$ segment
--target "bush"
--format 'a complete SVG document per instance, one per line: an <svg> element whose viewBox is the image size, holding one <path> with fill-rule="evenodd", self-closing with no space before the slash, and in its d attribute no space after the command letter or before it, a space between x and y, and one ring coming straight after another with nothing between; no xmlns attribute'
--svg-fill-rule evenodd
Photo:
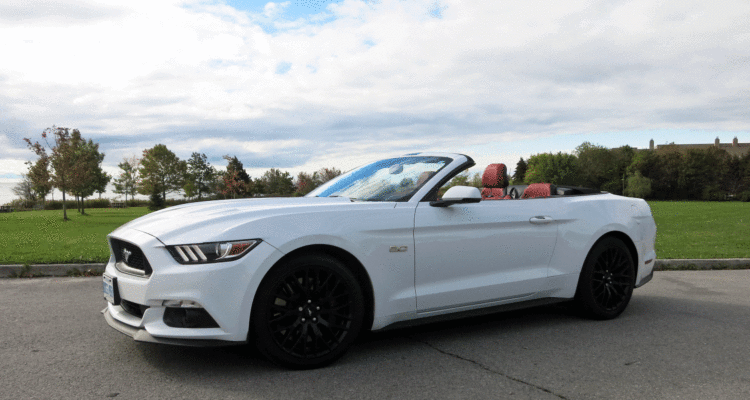
<svg viewBox="0 0 750 400"><path fill-rule="evenodd" d="M727 199L727 193L719 188L718 185L712 185L704 188L702 191L701 199L707 201L722 201Z"/></svg>
<svg viewBox="0 0 750 400"><path fill-rule="evenodd" d="M743 202L750 202L750 191L744 191L739 194L739 200Z"/></svg>
<svg viewBox="0 0 750 400"><path fill-rule="evenodd" d="M36 202L28 200L20 199L14 199L14 200L6 204L7 205L13 208L14 210L19 211L27 210L32 209L36 203Z"/></svg>
<svg viewBox="0 0 750 400"><path fill-rule="evenodd" d="M624 195L631 197L646 198L651 195L652 189L652 183L650 179L642 175L640 171L636 171L634 175L629 176L627 180L627 184Z"/></svg>
<svg viewBox="0 0 750 400"><path fill-rule="evenodd" d="M107 199L92 199L90 200L85 200L84 208L109 208L111 200ZM44 207L45 210L62 210L63 204L62 200L57 200L53 201L49 201L45 202ZM74 210L78 208L78 205L75 200L66 200L66 209L70 210Z"/></svg>
<svg viewBox="0 0 750 400"><path fill-rule="evenodd" d="M62 210L63 206L63 202L60 200L56 200L54 201L49 201L45 203L44 208L46 210ZM66 200L65 205L68 210L77 208L77 205L75 201L70 200Z"/></svg>

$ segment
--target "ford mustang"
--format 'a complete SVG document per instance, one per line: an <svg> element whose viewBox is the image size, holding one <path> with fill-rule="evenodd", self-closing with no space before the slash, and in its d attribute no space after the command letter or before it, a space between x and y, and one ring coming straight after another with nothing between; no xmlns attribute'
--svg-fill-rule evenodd
<svg viewBox="0 0 750 400"><path fill-rule="evenodd" d="M472 158L462 154L418 153L372 162L329 181L302 198L259 198L200 202L167 208L129 222L108 235L111 254L102 282L107 306L102 312L109 325L137 341L200 346L252 342L273 362L291 368L317 368L340 358L361 332L431 320L555 302L570 302L586 317L611 320L624 312L634 289L649 281L653 274L656 227L647 202L584 188L548 184L509 185L505 164L489 164L482 177L483 188L450 185L451 178L474 165Z"/></svg>

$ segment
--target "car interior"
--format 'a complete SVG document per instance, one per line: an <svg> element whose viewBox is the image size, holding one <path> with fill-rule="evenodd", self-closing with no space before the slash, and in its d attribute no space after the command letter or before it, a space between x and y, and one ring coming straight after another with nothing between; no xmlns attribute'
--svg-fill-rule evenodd
<svg viewBox="0 0 750 400"><path fill-rule="evenodd" d="M535 183L527 185L509 185L509 181L505 164L499 163L488 165L483 174L482 179L483 190L481 190L482 200L502 200L523 199L542 198L554 196L565 196L602 193L594 189L569 186L560 186L548 183Z"/></svg>

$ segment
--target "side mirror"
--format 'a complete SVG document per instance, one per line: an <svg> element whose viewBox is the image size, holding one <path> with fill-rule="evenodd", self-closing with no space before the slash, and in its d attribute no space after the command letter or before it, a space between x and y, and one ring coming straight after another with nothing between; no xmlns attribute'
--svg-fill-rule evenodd
<svg viewBox="0 0 750 400"><path fill-rule="evenodd" d="M437 207L446 207L454 204L477 203L481 201L481 193L478 188L465 186L456 186L449 188L441 200L430 202L430 206Z"/></svg>

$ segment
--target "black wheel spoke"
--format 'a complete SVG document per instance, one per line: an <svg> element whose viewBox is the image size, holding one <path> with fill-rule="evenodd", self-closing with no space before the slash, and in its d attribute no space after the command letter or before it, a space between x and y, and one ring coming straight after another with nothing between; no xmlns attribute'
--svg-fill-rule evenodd
<svg viewBox="0 0 750 400"><path fill-rule="evenodd" d="M269 306L266 321L273 339L280 348L290 355L304 359L319 357L335 350L348 334L353 320L352 301L350 287L341 276L329 269L312 265L294 271L282 278L273 293L273 303Z"/></svg>

